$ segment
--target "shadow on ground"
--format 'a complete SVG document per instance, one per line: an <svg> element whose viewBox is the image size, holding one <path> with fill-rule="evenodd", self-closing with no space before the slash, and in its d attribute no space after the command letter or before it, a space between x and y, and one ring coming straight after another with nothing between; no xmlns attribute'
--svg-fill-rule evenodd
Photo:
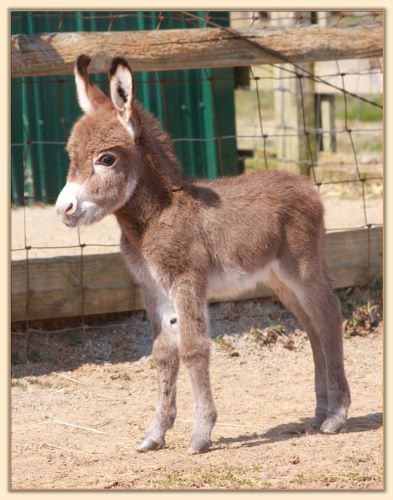
<svg viewBox="0 0 393 500"><path fill-rule="evenodd" d="M15 331L11 336L12 377L38 376L57 371L71 371L86 363L99 364L115 364L135 361L151 354L152 344L151 331L145 313L141 311L126 315L122 315L118 323L96 324L89 325L84 329L71 323L72 328L65 327L54 331L45 331L41 325L41 329L36 331L32 329L28 335L25 331ZM298 325L294 319L277 300L260 300L232 302L209 305L209 311L211 322L210 337L215 337L224 333L229 336L234 337L244 334L254 327L263 328L284 320L288 326L288 331L294 330Z"/></svg>
<svg viewBox="0 0 393 500"><path fill-rule="evenodd" d="M28 335L21 333L12 334L11 350L12 372L12 378L18 378L28 376L38 376L48 374L57 371L72 371L84 364L117 364L134 361L151 354L152 343L149 324L144 314L133 315L132 320L116 326L109 326L105 328L93 327L87 329L77 328L59 333L51 333L33 332Z"/></svg>
<svg viewBox="0 0 393 500"><path fill-rule="evenodd" d="M236 437L220 438L214 442L214 447L212 451L220 449L228 445L238 444L237 448L254 447L267 444L294 439L305 435L314 434L318 434L319 430L313 426L314 422L314 418L302 418L300 422L290 422L273 427L264 433L260 434L254 433L255 434L240 435ZM381 412L370 414L362 416L348 418L346 433L365 432L378 429L383 425L383 415ZM326 436L327 440L330 437Z"/></svg>

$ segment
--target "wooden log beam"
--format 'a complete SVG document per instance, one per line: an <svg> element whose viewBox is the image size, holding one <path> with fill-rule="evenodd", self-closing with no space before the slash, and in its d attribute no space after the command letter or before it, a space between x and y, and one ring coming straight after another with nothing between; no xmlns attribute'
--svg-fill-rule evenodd
<svg viewBox="0 0 393 500"><path fill-rule="evenodd" d="M13 321L33 320L119 312L143 309L138 286L134 284L124 264L120 252L111 254L88 255L83 258L83 267L79 256L44 259L31 259L27 268L26 261L12 261L11 296L11 316ZM370 278L382 275L382 227L375 227L370 229L370 257L369 254L368 229L357 229L327 233L326 249L329 272L335 288L347 287L366 284ZM256 289L240 295L235 293L225 300L237 300L267 297L274 295L270 289L261 284ZM210 302L221 302L220 297L210 296ZM29 293L27 293L27 281L29 285Z"/></svg>
<svg viewBox="0 0 393 500"><path fill-rule="evenodd" d="M125 56L135 71L143 71L246 66L261 64L279 63L283 61L264 51L263 47L278 52L293 62L304 62L359 58L379 57L383 55L383 25L375 23L370 25L331 27L313 25L308 27L273 27L257 30L240 30L241 36L260 44L260 48L224 30L207 28L116 32L87 32L55 33L35 35L16 34L11 37L11 72L13 77L72 74L74 62L79 54L86 53L92 57L91 71L98 73L108 71L111 59L116 56Z"/></svg>

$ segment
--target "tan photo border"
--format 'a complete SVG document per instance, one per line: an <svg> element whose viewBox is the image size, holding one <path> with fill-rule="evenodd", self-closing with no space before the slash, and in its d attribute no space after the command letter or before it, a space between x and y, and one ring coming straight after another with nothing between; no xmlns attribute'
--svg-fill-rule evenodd
<svg viewBox="0 0 393 500"><path fill-rule="evenodd" d="M0 5L0 19L2 75L0 82L1 106L0 120L1 160L0 164L1 238L1 271L0 275L1 291L0 313L1 327L1 361L0 392L1 396L0 475L0 497L42 499L72 495L74 499L85 495L102 496L105 492L88 490L76 492L71 490L63 492L38 491L34 492L9 491L10 469L10 405L10 248L10 119L10 75L9 24L10 10L81 10L85 9L98 10L109 10L101 2L67 0L62 3L46 1L34 2L30 0L1 0ZM393 2L386 0L368 1L330 0L325 2L306 0L299 2L275 0L269 3L260 1L249 0L244 4L235 0L209 1L198 0L193 2L169 1L156 0L151 3L122 0L116 0L111 6L111 11L118 9L151 10L272 10L277 9L290 10L344 10L348 9L365 10L385 9L385 70L388 74L385 78L385 88L389 89L391 81L391 35L393 15ZM385 413L390 416L392 408L391 399L392 368L393 358L389 316L385 314L385 384ZM390 459L392 451L392 437L388 421L385 430L385 492L358 492L328 492L346 498L356 495L379 496L391 493L389 471L393 469ZM175 495L181 498L190 498L199 493L205 497L221 498L228 492L186 491L171 491L145 492L129 490L115 493L122 495L132 494L132 498L150 498L159 495ZM251 498L263 494L280 498L288 494L306 495L308 498L322 495L326 492L276 492L262 490L258 492L239 492L234 494ZM385 224L389 225L389 195L392 189L391 175L389 171L389 141L385 153L386 174L385 187L387 191L385 198ZM392 107L389 95L385 102L387 107L385 113L385 138L391 136L390 124ZM390 300L389 289L392 277L387 264L385 276L385 300ZM385 243L384 262L388 259L391 236L388 228L385 232ZM383 309L389 311L389 306Z"/></svg>

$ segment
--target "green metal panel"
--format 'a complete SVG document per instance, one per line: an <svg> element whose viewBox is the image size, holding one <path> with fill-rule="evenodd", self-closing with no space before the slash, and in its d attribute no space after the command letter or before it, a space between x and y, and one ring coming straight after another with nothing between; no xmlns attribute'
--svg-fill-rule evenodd
<svg viewBox="0 0 393 500"><path fill-rule="evenodd" d="M11 124L11 134L14 142L18 141L19 142L12 147L12 160L11 177L12 199L14 201L23 199L24 189L23 160L24 162L23 154L22 129L22 113L21 90L21 85L14 81L13 80L11 88L12 115Z"/></svg>
<svg viewBox="0 0 393 500"><path fill-rule="evenodd" d="M234 105L234 72L232 68L216 70L195 70L156 72L140 72L136 74L136 88L137 96L147 109L154 113L173 137L177 154L182 164L182 173L187 176L213 178L223 175L238 174ZM73 123L81 113L77 103L73 76L61 77L37 77L15 78L12 83L12 201L16 204L23 204L23 194L28 195L30 201L54 202L64 183L68 166L64 146ZM163 19L158 19L159 13L150 11L115 11L112 19L110 11L53 11L49 12L15 11L11 13L11 33L35 34L44 32L101 31L114 30L119 31L156 29L160 20L159 29L191 28L185 17L179 12L163 12ZM229 12L210 12L211 19L223 25L229 25ZM101 74L91 77L107 94L108 90L107 76ZM198 12L199 17L206 17L207 12ZM193 25L205 26L204 21Z"/></svg>
<svg viewBox="0 0 393 500"><path fill-rule="evenodd" d="M11 88L11 130L12 142L15 143L12 147L11 184L11 193L13 202L17 202L23 200L24 192L24 173L23 164L24 160L23 141L22 101L22 78L12 79ZM12 20L12 29L17 32L21 31L22 28L20 19L16 18Z"/></svg>

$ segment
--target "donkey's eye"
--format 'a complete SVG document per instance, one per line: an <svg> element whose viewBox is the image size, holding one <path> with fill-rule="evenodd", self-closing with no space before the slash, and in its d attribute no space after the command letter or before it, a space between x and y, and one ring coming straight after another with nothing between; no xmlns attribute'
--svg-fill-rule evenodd
<svg viewBox="0 0 393 500"><path fill-rule="evenodd" d="M104 153L104 154L100 156L97 160L97 163L101 164L108 167L112 166L115 162L116 160L116 156L112 154L108 153Z"/></svg>

